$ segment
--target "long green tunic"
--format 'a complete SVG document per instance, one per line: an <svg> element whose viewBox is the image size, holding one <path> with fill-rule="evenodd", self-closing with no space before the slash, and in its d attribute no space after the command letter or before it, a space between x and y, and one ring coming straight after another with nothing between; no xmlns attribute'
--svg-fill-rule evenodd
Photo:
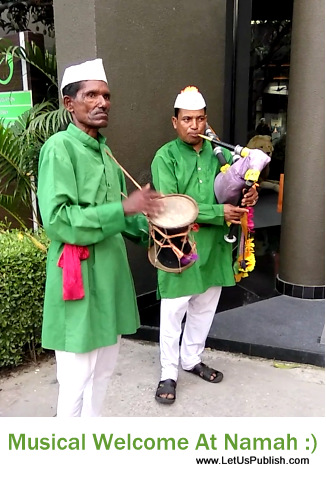
<svg viewBox="0 0 326 480"><path fill-rule="evenodd" d="M106 146L104 137L100 135L98 140L91 137L71 123L67 130L53 135L44 145L41 151L39 164L38 197L41 215L46 233L51 240L47 261L47 273L42 336L42 344L44 348L82 353L101 347L116 344L118 334L133 334L139 326L139 318L133 282L127 258L125 243L121 233L134 240L148 244L148 226L146 218L142 214L125 218L121 201L121 192L126 193L125 181L120 169L105 152ZM62 269L56 265L65 243L89 247L90 258L81 261L85 297L80 300L64 301L62 297Z"/></svg>
<svg viewBox="0 0 326 480"><path fill-rule="evenodd" d="M158 287L157 292L159 298L172 298L203 293L212 286L231 286L235 284L232 266L232 245L224 241L224 236L228 231L228 227L224 219L224 206L217 204L214 193L214 180L220 169L220 165L212 150L210 142L204 140L202 149L198 153L189 145L177 138L161 147L157 152L153 160L151 169L153 182L156 189L165 194L175 193L188 195L197 201L199 208L199 214L196 221L206 225L200 227L199 231L194 233L199 259L189 268L180 273L172 273L158 270ZM229 151L222 149L227 162L231 162L232 157Z"/></svg>

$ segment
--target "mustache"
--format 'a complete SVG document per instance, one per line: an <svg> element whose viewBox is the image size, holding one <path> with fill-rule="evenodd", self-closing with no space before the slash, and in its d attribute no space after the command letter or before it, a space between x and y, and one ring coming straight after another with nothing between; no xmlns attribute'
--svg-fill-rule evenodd
<svg viewBox="0 0 326 480"><path fill-rule="evenodd" d="M105 107L100 107L102 108L98 108L94 109L92 113L95 115L100 114L108 114L109 110L109 109Z"/></svg>

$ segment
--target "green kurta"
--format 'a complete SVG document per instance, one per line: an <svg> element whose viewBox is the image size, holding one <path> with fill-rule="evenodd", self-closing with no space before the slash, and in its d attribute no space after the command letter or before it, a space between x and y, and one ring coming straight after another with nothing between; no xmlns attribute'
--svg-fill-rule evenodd
<svg viewBox="0 0 326 480"><path fill-rule="evenodd" d="M157 190L165 194L175 193L189 195L198 202L199 214L196 221L204 225L194 235L197 246L198 260L189 268L180 273L172 273L158 270L158 288L157 292L159 298L172 298L203 293L212 286L231 286L235 284L232 266L232 245L224 240L224 236L229 229L224 219L224 206L217 204L214 193L214 180L220 169L220 165L213 152L210 142L204 140L202 149L198 153L189 145L177 138L161 147L157 152L152 163L152 172L153 184ZM223 148L224 156L229 163L232 159L231 153Z"/></svg>
<svg viewBox="0 0 326 480"><path fill-rule="evenodd" d="M38 196L41 215L46 233L51 240L47 261L47 273L42 338L43 348L83 353L100 347L116 344L118 334L134 334L139 326L139 318L133 282L128 262L125 244L121 233L135 241L148 244L148 222L142 214L125 218L121 201L121 192L126 193L125 181L120 169L105 152L106 146L104 137L100 135L98 141L85 133L71 123L67 130L53 135L44 145L40 153L38 188ZM81 300L63 301L62 269L56 265L65 243L89 247L90 258L81 261L85 297Z"/></svg>

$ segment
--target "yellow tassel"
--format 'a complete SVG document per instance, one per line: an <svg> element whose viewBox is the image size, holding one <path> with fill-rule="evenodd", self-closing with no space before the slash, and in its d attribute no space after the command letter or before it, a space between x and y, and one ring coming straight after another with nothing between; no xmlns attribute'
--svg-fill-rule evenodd
<svg viewBox="0 0 326 480"><path fill-rule="evenodd" d="M237 282L238 282L243 278L248 277L248 272L254 271L253 270L255 266L254 243L253 238L250 237L249 236L245 242L245 248L244 255L239 255L237 261L238 267L238 271L239 272L234 275L236 283ZM246 264L246 267L244 268L241 267L241 262L244 260Z"/></svg>
<svg viewBox="0 0 326 480"><path fill-rule="evenodd" d="M232 165L228 164L224 164L226 165L221 166L220 170L222 173L226 173L226 172L230 167Z"/></svg>
<svg viewBox="0 0 326 480"><path fill-rule="evenodd" d="M257 182L261 171L253 169L248 169L245 174L244 178L245 180L249 180L255 182Z"/></svg>

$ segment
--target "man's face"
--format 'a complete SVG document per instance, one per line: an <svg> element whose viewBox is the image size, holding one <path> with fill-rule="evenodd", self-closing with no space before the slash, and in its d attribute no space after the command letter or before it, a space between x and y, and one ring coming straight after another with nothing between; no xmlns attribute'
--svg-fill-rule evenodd
<svg viewBox="0 0 326 480"><path fill-rule="evenodd" d="M178 117L172 117L173 126L177 132L179 138L183 141L189 144L194 146L201 145L203 141L201 137L198 136L198 134L204 134L205 129L207 120L207 117L204 109L198 110L191 110L179 109Z"/></svg>
<svg viewBox="0 0 326 480"><path fill-rule="evenodd" d="M103 81L92 80L88 80L83 82L75 98L65 96L63 100L65 108L72 114L73 120L76 126L90 135L96 138L99 127L100 128L106 127L108 124L108 113L110 109L110 91L107 84Z"/></svg>

